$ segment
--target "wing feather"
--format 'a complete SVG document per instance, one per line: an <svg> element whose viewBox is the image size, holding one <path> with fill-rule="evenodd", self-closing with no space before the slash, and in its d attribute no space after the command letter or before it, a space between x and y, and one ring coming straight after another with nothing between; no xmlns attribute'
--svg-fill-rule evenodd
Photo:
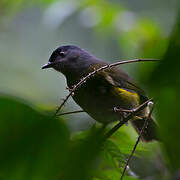
<svg viewBox="0 0 180 180"><path fill-rule="evenodd" d="M103 80L104 79L113 86L123 88L127 90L135 92L139 95L141 100L144 101L146 101L148 98L145 93L137 84L132 78L128 76L128 74L124 72L124 71L117 67L113 67L104 70L97 73L98 76L103 76ZM104 65L103 63L102 67Z"/></svg>

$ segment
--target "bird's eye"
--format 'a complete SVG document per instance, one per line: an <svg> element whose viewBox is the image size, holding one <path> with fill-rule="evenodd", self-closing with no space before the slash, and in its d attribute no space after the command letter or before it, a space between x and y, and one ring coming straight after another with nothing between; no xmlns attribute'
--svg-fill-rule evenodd
<svg viewBox="0 0 180 180"><path fill-rule="evenodd" d="M62 57L66 56L65 55L65 52L61 51L60 53L59 51L59 55Z"/></svg>

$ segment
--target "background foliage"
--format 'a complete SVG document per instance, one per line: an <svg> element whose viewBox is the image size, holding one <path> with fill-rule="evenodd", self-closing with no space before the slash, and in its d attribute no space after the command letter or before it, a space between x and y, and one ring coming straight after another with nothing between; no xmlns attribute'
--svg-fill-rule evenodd
<svg viewBox="0 0 180 180"><path fill-rule="evenodd" d="M132 64L122 66L130 75L134 77L155 101L155 115L160 127L159 134L161 142L154 142L146 144L140 143L124 179L179 179L180 157L179 159L180 146L178 142L180 135L180 127L178 114L180 98L179 94L180 88L179 55L180 43L180 17L177 12L177 1L170 1L163 0L147 2L141 1L114 1L102 0L98 1L90 0L71 1L41 0L36 1L12 0L13 1L3 0L0 3L0 85L0 172L0 179L34 179L64 179L70 180L74 179L113 180L119 179L126 160L134 145L137 135L131 127L124 126L105 142L102 141L104 131L99 125L95 125L92 119L84 113L76 115L64 116L58 119L52 119L52 112L60 102L67 92L64 78L51 71L44 72L40 70L41 65L47 62L52 50L56 47L63 44L76 44L86 49L106 61L113 62L122 59L141 57L150 58L161 58L161 62L157 64L153 63ZM62 109L66 111L80 108L71 101Z"/></svg>

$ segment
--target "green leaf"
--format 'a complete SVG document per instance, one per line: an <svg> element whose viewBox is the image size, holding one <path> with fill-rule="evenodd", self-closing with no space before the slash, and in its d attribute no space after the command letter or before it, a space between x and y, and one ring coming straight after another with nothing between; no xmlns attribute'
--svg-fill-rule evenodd
<svg viewBox="0 0 180 180"><path fill-rule="evenodd" d="M64 165L62 179L70 180L74 179L75 180L88 180L92 179L92 177L99 164L99 156L103 146L104 142L104 129L102 128L94 128L87 132L84 133L87 134L83 137L79 138L73 138L70 149L68 153L68 157ZM82 137L85 134L83 133L82 133Z"/></svg>
<svg viewBox="0 0 180 180"><path fill-rule="evenodd" d="M157 112L157 119L159 124L160 134L165 152L165 158L169 161L169 165L172 171L176 171L176 170L180 169L180 157L179 159L180 146L179 142L180 132L179 110L180 104L180 69L179 71L180 63L180 14L179 14L176 25L171 36L170 42L168 46L167 53L166 51L164 58L160 62L153 72L151 77L150 82L152 89L153 94L157 102L158 102L156 106Z"/></svg>
<svg viewBox="0 0 180 180"><path fill-rule="evenodd" d="M67 148L69 143L69 133L66 127L61 120L54 119L51 117L43 114L34 109L26 103L21 100L16 99L11 97L2 97L1 95L0 100L0 118L1 116L0 125L0 176L2 179L13 180L35 179L40 180L46 180L53 179L58 176L65 160Z"/></svg>
<svg viewBox="0 0 180 180"><path fill-rule="evenodd" d="M115 170L105 170L107 171L103 171L100 175L93 179L94 180L119 180L121 176L121 172L119 172ZM124 175L123 180L137 180L137 178L135 177L129 176L125 176Z"/></svg>
<svg viewBox="0 0 180 180"><path fill-rule="evenodd" d="M139 178L134 177L130 176L125 176L124 175L123 180L138 180Z"/></svg>
<svg viewBox="0 0 180 180"><path fill-rule="evenodd" d="M107 140L103 148L103 150L101 154L101 163L99 168L102 169L114 169L118 171L120 171L120 167L124 167L123 166L125 162L125 157L123 153L121 152L116 144L110 140Z"/></svg>

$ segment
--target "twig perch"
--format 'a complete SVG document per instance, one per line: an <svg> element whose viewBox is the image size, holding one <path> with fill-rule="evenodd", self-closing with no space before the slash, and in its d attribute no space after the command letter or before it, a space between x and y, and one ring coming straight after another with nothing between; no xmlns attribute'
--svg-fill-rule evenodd
<svg viewBox="0 0 180 180"><path fill-rule="evenodd" d="M114 132L115 132L123 125L128 122L128 120L132 119L133 115L134 116L139 112L145 108L148 104L148 103L152 101L152 99L150 99L148 100L142 104L137 107L138 108L133 109L131 113L116 125L108 132L107 133L105 136L105 139L109 138L110 136L114 134ZM115 110L118 111L118 109Z"/></svg>

